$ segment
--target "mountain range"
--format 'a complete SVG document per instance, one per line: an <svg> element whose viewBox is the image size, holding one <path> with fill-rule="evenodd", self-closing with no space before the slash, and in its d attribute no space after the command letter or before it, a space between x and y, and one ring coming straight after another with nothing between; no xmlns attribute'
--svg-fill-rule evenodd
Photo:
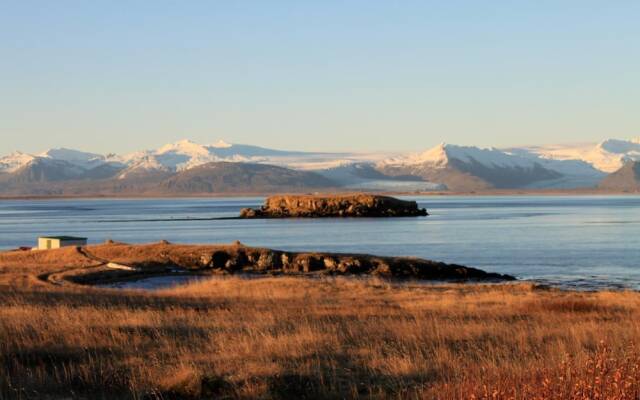
<svg viewBox="0 0 640 400"><path fill-rule="evenodd" d="M640 187L640 139L625 140L609 139L598 143L570 145L533 146L500 149L442 144L425 151L407 154L369 153L344 153L285 151L244 144L232 144L221 141L206 146L185 139L159 148L122 155L111 154L105 155L63 148L51 149L38 154L16 152L0 158L0 195L92 195L137 194L171 195L178 194L233 193L324 190L373 190L402 192L415 191L475 191L497 189L569 189L584 188L623 191L637 191Z"/></svg>

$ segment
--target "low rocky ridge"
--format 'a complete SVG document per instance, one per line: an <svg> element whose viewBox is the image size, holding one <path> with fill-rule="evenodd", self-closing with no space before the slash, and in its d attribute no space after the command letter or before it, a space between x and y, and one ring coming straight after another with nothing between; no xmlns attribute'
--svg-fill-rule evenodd
<svg viewBox="0 0 640 400"><path fill-rule="evenodd" d="M240 192L259 192L276 193L285 190L293 190L291 191L339 187L336 183L316 173L296 170L271 165L233 162L213 162L180 172L160 183L158 191L162 193L207 193Z"/></svg>
<svg viewBox="0 0 640 400"><path fill-rule="evenodd" d="M640 162L627 162L623 167L608 176L600 182L599 186L601 189L631 192L636 192L640 191Z"/></svg>
<svg viewBox="0 0 640 400"><path fill-rule="evenodd" d="M211 162L186 170L177 171L150 169L143 165L124 169L114 165L103 165L86 172L61 161L39 159L12 173L3 173L0 169L0 195L26 195L49 196L72 195L142 195L146 196L161 195L192 195L216 193L261 193L306 192L310 190L334 190L341 185L323 176L313 172L296 170L272 165L237 162Z"/></svg>
<svg viewBox="0 0 640 400"><path fill-rule="evenodd" d="M240 218L309 218L332 217L395 217L428 216L426 209L421 209L415 201L408 201L386 196L363 194L354 194L352 195L280 195L267 198L264 205L259 209L244 208L240 214Z"/></svg>
<svg viewBox="0 0 640 400"><path fill-rule="evenodd" d="M84 247L77 257L87 257L87 268L71 268L64 272L56 272L54 276L43 274L50 282L61 284L65 281L82 284L94 284L123 279L137 279L145 276L188 272L202 274L230 274L239 273L313 275L369 275L390 278L408 278L430 280L454 280L500 281L515 280L511 276L487 272L473 268L410 257L382 257L373 255L305 252L292 252L262 248L247 247L239 243L231 245L177 245L165 243L140 245L116 244L118 243ZM96 266L95 260L104 260L103 266ZM44 256L48 253L56 250L36 252ZM115 264L121 268L114 269L109 266Z"/></svg>

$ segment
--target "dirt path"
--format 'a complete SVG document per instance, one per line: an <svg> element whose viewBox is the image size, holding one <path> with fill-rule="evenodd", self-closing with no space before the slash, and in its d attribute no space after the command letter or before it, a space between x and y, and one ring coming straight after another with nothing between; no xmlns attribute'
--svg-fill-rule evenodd
<svg viewBox="0 0 640 400"><path fill-rule="evenodd" d="M67 276L76 275L79 271L90 272L98 271L105 268L109 261L100 258L90 253L83 247L77 247L76 251L85 258L90 261L96 262L99 264L88 265L80 267L69 267L37 276L41 281L58 286L73 284L66 279Z"/></svg>

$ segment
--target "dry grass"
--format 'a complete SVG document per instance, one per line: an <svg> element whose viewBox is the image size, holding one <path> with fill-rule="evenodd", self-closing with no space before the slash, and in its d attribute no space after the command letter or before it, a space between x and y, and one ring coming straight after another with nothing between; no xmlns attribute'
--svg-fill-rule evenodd
<svg viewBox="0 0 640 400"><path fill-rule="evenodd" d="M0 398L132 398L143 399L196 398L433 398L532 399L555 398L586 399L637 399L640 392L640 340L640 295L635 293L569 293L536 290L531 285L464 285L420 286L393 285L377 279L324 278L318 279L282 277L250 280L235 278L218 279L152 294L91 289L7 286L0 288Z"/></svg>

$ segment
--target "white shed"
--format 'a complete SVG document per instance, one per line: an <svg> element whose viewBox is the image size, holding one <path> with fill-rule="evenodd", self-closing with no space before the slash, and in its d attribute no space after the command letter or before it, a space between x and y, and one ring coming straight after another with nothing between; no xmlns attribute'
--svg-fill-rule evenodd
<svg viewBox="0 0 640 400"><path fill-rule="evenodd" d="M38 249L40 250L55 249L68 246L83 246L87 244L87 238L68 236L44 236L38 238Z"/></svg>

